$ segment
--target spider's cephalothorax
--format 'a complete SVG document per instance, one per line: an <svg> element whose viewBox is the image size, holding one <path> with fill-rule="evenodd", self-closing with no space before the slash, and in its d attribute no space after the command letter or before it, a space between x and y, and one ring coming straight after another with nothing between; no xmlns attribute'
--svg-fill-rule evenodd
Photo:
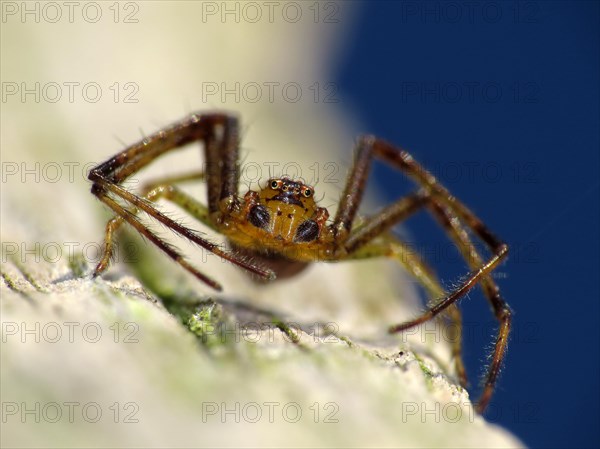
<svg viewBox="0 0 600 449"><path fill-rule="evenodd" d="M262 266L274 272L278 279L284 279L295 275L306 268L310 262L330 259L333 254L333 232L325 225L330 213L324 208L318 207L314 199L314 189L300 181L292 180L286 177L270 179L259 192L250 190L245 195L237 212L223 214L222 232L228 239L230 244L238 253L253 259Z"/></svg>
<svg viewBox="0 0 600 449"><path fill-rule="evenodd" d="M224 233L235 246L255 251L260 254L273 254L299 261L312 261L324 259L330 251L320 255L319 251L332 243L332 234L325 225L329 215L326 209L318 207L315 201L313 188L297 181L285 177L277 179L270 179L259 192L248 191L244 197L240 211L229 218L231 222Z"/></svg>
<svg viewBox="0 0 600 449"><path fill-rule="evenodd" d="M434 306L415 319L389 328L391 333L400 332L428 321L446 311L459 333L453 342L453 353L457 375L462 385L466 385L466 375L461 356L461 315L455 303L479 282L500 326L478 406L482 412L489 403L505 353L511 324L511 313L491 273L506 256L508 249L481 221L405 151L373 136L363 136L358 140L355 159L333 221L326 225L329 213L315 204L313 188L301 182L285 178L270 179L259 192L249 191L241 200L238 196L239 170L239 125L236 117L220 113L192 115L133 145L91 170L89 178L93 183L92 192L118 215L107 223L103 256L93 274L98 275L108 268L113 252L114 233L125 221L171 258L207 285L220 290L220 284L194 267L173 247L160 238L137 217L138 211L143 211L184 238L265 280L293 275L311 262L389 257L397 261L437 300ZM391 228L421 209L427 209L445 230L470 267L471 272L453 291L447 292L427 265L409 245L390 232ZM414 180L421 187L356 226L358 208L362 199L371 163L374 157L384 161ZM145 186L141 197L124 188L122 182L161 155L195 141L202 142L206 161L206 170L160 180ZM151 203L162 198L170 200L210 228L226 236L234 250L228 251L159 211ZM178 183L201 180L207 183L207 206L191 197L177 187ZM473 235L483 241L492 253L485 260L471 239Z"/></svg>

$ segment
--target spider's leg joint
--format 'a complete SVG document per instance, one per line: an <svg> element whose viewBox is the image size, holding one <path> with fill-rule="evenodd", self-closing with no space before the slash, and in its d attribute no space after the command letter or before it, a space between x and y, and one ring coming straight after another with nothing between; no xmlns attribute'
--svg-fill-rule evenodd
<svg viewBox="0 0 600 449"><path fill-rule="evenodd" d="M231 195L221 199L220 205L220 209L223 214L227 215L231 213L240 209L240 203L239 199L235 196Z"/></svg>
<svg viewBox="0 0 600 449"><path fill-rule="evenodd" d="M100 184L96 182L95 181L92 185L91 189L91 193L95 195L96 196L98 196L104 193L106 193L106 189Z"/></svg>
<svg viewBox="0 0 600 449"><path fill-rule="evenodd" d="M368 134L367 135L363 135L359 137L359 144L363 144L368 146L372 146L377 140L377 139L374 135Z"/></svg>
<svg viewBox="0 0 600 449"><path fill-rule="evenodd" d="M345 241L349 233L349 231L346 227L345 223L341 222L340 223L333 225L332 228L334 236L336 241Z"/></svg>

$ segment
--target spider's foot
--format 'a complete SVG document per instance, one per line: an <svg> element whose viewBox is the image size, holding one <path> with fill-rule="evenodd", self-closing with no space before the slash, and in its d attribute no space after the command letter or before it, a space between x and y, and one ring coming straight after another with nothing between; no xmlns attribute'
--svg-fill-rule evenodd
<svg viewBox="0 0 600 449"><path fill-rule="evenodd" d="M103 260L102 261L98 263L98 264L93 271L90 278L94 279L101 275L108 267L108 263Z"/></svg>

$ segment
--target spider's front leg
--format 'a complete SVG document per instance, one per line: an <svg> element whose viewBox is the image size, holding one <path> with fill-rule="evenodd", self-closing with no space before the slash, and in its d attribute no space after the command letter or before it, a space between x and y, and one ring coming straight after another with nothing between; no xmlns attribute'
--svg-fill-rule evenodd
<svg viewBox="0 0 600 449"><path fill-rule="evenodd" d="M442 298L424 314L409 322L391 327L389 332L399 332L420 324L433 318L454 304L480 281L486 297L490 302L500 325L491 364L487 373L484 388L478 403L478 411L483 411L489 403L506 350L511 323L511 310L500 295L498 287L490 274L506 256L508 249L507 245L498 240L470 210L453 196L428 172L415 161L409 153L371 136L366 136L359 140L355 162L349 176L337 214L332 226L337 239L337 245L342 248L349 254L368 244L372 239L384 232L420 208L425 206L429 208L457 245L463 255L468 255L468 261L474 271L453 292ZM418 192L393 204L377 215L370 219L356 231L352 231L352 225L362 197L373 157L377 157L392 165L417 182L422 187ZM465 226L476 234L489 247L493 254L485 263L469 238Z"/></svg>
<svg viewBox="0 0 600 449"><path fill-rule="evenodd" d="M177 184L188 181L202 181L205 177L204 172L197 172L186 175L174 176L159 179L148 183L143 186L140 192L142 199L152 202L156 202L161 199L169 200L175 204L207 226L215 228L210 218L207 207L197 201L175 186ZM108 268L114 254L115 240L118 232L125 220L122 215L117 215L108 221L105 229L105 233L102 256L95 269L92 276L96 277L100 275ZM129 211L132 215L137 215L139 210L135 208Z"/></svg>
<svg viewBox="0 0 600 449"><path fill-rule="evenodd" d="M270 279L274 277L273 272L241 258L202 237L159 211L148 201L130 192L119 184L163 154L192 142L199 141L204 144L208 193L208 211L212 220L218 221L222 214L229 213L231 207L237 204L237 187L239 176L237 164L239 140L239 128L237 118L223 114L194 115L160 131L126 149L90 171L89 178L93 182L92 193L108 206L120 217L153 243L172 259L202 281L216 289L222 289L218 283L200 272L186 261L178 251L155 234L126 206L121 205L118 200L124 201L135 210L141 210L185 238L205 249L263 278Z"/></svg>

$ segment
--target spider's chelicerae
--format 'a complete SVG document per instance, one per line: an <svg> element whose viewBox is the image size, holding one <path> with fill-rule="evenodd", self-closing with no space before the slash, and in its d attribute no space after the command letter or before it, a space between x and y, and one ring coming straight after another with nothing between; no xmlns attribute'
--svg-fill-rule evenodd
<svg viewBox="0 0 600 449"><path fill-rule="evenodd" d="M498 335L477 407L482 412L489 403L506 350L511 321L511 311L501 296L491 273L506 256L508 247L491 233L481 221L405 151L373 136L363 136L358 140L355 157L335 217L328 223L329 212L315 203L313 187L285 177L270 179L260 191L249 191L241 198L238 193L239 171L239 125L236 117L220 113L192 115L138 142L91 170L89 178L93 183L92 192L118 215L107 223L103 256L93 273L98 276L108 267L113 251L114 233L124 221L128 223L175 261L203 282L220 291L221 285L187 262L178 251L151 231L136 215L140 210L201 247L266 280L292 275L311 262L352 260L387 256L398 260L437 300L434 306L412 321L389 327L391 333L400 332L425 322L446 311L457 326L459 335L453 342L453 353L458 377L462 385L466 385L466 375L461 355L460 315L455 303L479 282L499 323ZM446 231L473 270L454 291L445 291L429 267L395 235L391 233L391 228L422 208L428 209ZM380 158L415 180L419 187L415 192L398 200L375 215L364 220L360 226L353 226L364 191L373 158ZM161 180L147 185L139 197L120 185L130 176L162 155L194 141L203 143L206 171ZM151 203L161 198L168 199L214 230L224 235L232 247L231 252L209 241L157 210ZM207 206L178 189L177 183L192 180L205 180L207 184ZM472 232L490 248L491 257L484 261L471 239Z"/></svg>

